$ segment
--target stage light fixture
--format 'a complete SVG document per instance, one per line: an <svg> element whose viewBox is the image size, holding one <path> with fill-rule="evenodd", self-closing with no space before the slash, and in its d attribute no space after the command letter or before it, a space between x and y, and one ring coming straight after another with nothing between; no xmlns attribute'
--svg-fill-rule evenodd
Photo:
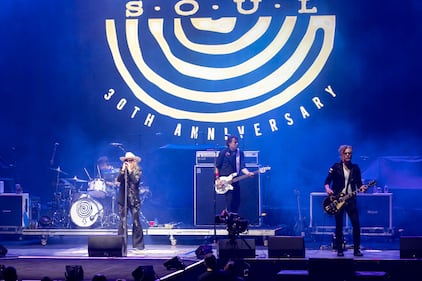
<svg viewBox="0 0 422 281"><path fill-rule="evenodd" d="M78 265L66 265L65 280L68 281L82 281L84 278L84 272L82 266Z"/></svg>
<svg viewBox="0 0 422 281"><path fill-rule="evenodd" d="M52 219L50 217L46 216L41 216L38 222L38 223L40 227L50 227L52 224Z"/></svg>
<svg viewBox="0 0 422 281"><path fill-rule="evenodd" d="M186 267L182 260L177 256L174 257L167 261L163 264L166 268L168 270L173 269L180 270L184 270Z"/></svg>
<svg viewBox="0 0 422 281"><path fill-rule="evenodd" d="M92 279L91 281L107 281L107 277L106 279L105 275L101 274L95 274Z"/></svg>
<svg viewBox="0 0 422 281"><path fill-rule="evenodd" d="M210 245L200 245L195 251L195 252L197 259L204 259L205 255L209 253L213 253L212 246Z"/></svg>
<svg viewBox="0 0 422 281"><path fill-rule="evenodd" d="M6 265L0 264L0 280L4 280L4 271L6 267L4 266Z"/></svg>
<svg viewBox="0 0 422 281"><path fill-rule="evenodd" d="M135 281L155 281L158 277L155 272L152 265L147 265L149 266L139 266L132 272L132 276L133 276Z"/></svg>
<svg viewBox="0 0 422 281"><path fill-rule="evenodd" d="M8 249L2 245L0 245L0 257L5 257L8 251Z"/></svg>

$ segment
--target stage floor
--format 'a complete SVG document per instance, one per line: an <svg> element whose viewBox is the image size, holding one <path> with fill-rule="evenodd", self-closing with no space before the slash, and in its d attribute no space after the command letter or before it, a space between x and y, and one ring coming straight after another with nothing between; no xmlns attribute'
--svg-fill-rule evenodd
<svg viewBox="0 0 422 281"><path fill-rule="evenodd" d="M180 237L177 244L171 245L166 237L146 236L146 246L145 250L138 252L131 248L130 236L127 257L88 257L88 237L83 235L60 236L50 236L47 245L41 245L39 237L35 236L15 236L7 237L0 243L8 249L7 256L0 258L0 264L7 266L13 266L17 269L20 280L39 280L46 275L54 280L65 280L65 265L81 265L84 271L84 280L90 280L97 273L103 274L110 280L124 279L128 281L134 279L131 273L139 266L152 265L158 277L163 280L178 273L184 274L176 269L168 269L164 266L165 262L174 257L178 256L188 268L193 268L199 273L203 271L204 267L201 259L197 257L195 252L200 245L207 244L205 238ZM255 267L251 272L259 272L258 268L268 268L263 271L274 277L277 271L283 268L287 268L291 265L286 265L286 261L293 261L302 268L306 268L307 261L311 258L339 259L329 245L329 239L320 237L320 241L305 239L305 258L295 259L276 259L268 257L268 248L264 245L256 244L256 258L244 259ZM380 263L396 261L400 261L400 253L397 241L387 240L383 238L372 238L362 240L362 251L365 256L357 258L353 256L353 249L345 250L345 258L352 258L360 264L376 264L378 269ZM213 246L213 251L217 255L215 244L208 244ZM251 276L249 280L255 280Z"/></svg>

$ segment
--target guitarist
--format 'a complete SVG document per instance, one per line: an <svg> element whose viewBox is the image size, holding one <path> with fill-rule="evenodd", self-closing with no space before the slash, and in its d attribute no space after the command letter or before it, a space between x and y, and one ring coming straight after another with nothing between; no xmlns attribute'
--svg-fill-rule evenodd
<svg viewBox="0 0 422 281"><path fill-rule="evenodd" d="M365 191L366 189L362 182L361 175L361 171L358 165L352 163L352 146L348 145L341 145L338 150L341 160L341 162L333 164L329 171L324 184L326 193L330 196L338 196L341 194L347 194L357 190ZM358 210L356 197L353 197L348 200L346 205L335 216L335 223L336 227L335 229L337 252L337 256L341 257L344 256L343 249L343 228L344 212L346 212L350 219L353 229L354 256L363 256L360 250L360 226Z"/></svg>
<svg viewBox="0 0 422 281"><path fill-rule="evenodd" d="M236 172L238 176L241 172L246 175L251 176L255 174L249 171L245 166L244 156L244 152L238 148L238 140L237 136L231 135L227 137L226 144L228 147L220 151L216 159L215 172L215 177L217 186L218 185L220 176L228 176ZM240 204L240 187L239 182L232 182L233 190L228 190L225 195L226 212L231 213L238 213L239 208Z"/></svg>

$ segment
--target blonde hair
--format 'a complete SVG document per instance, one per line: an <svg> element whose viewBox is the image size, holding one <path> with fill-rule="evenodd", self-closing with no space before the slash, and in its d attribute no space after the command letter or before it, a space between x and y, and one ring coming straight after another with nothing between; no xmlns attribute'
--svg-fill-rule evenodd
<svg viewBox="0 0 422 281"><path fill-rule="evenodd" d="M342 144L344 145L340 145L340 148L339 146L338 151L340 155L344 153L344 151L348 148L352 149L352 146L350 145Z"/></svg>

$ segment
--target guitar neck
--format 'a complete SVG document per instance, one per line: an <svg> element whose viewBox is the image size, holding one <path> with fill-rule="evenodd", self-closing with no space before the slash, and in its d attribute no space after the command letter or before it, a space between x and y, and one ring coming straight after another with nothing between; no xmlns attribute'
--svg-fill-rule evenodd
<svg viewBox="0 0 422 281"><path fill-rule="evenodd" d="M343 199L347 200L351 198L352 197L356 196L358 193L363 192L359 189L354 191L353 192L348 194L344 196L343 195ZM367 185L365 190L370 187L374 185L375 183L376 182L372 182Z"/></svg>
<svg viewBox="0 0 422 281"><path fill-rule="evenodd" d="M248 177L249 177L249 175L245 175L244 173L244 175L236 177L231 181L233 183L244 179ZM255 171L254 170L253 174L257 174L259 171L259 169Z"/></svg>
<svg viewBox="0 0 422 281"><path fill-rule="evenodd" d="M357 195L358 192L359 194L359 191L354 191L351 193L349 193L344 196L343 197L344 200L347 200Z"/></svg>

